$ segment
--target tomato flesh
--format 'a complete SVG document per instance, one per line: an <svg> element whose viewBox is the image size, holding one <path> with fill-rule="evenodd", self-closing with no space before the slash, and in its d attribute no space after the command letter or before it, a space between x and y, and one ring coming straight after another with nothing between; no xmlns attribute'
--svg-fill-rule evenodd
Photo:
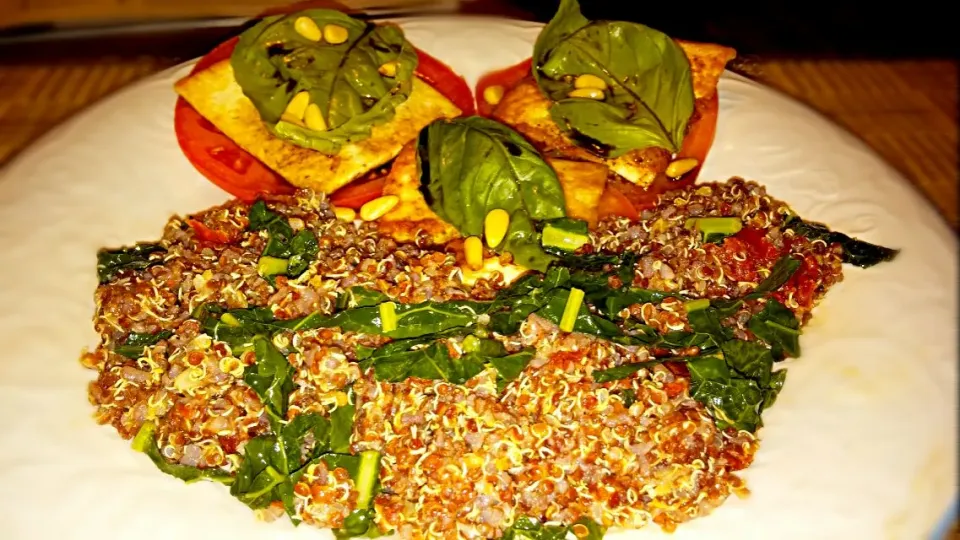
<svg viewBox="0 0 960 540"><path fill-rule="evenodd" d="M691 184L695 181L704 162L711 148L715 138L719 108L719 101L718 94L715 90L711 97L697 100L694 121L691 123L678 154L678 158L693 158L698 160L698 165L682 177L681 181Z"/></svg>
<svg viewBox="0 0 960 540"><path fill-rule="evenodd" d="M418 58L418 63L415 73L420 79L428 83L458 107L464 116L470 116L475 114L474 99L470 89L464 78L456 74L449 66L425 52L415 48Z"/></svg>
<svg viewBox="0 0 960 540"><path fill-rule="evenodd" d="M195 236L199 241L212 244L225 244L230 243L231 239L225 232L212 229L208 227L200 221L188 218L184 221L193 229Z"/></svg>
<svg viewBox="0 0 960 540"><path fill-rule="evenodd" d="M495 86L501 86L505 93L514 87L531 74L532 64L532 58L529 58L519 63L503 69L490 72L482 76L478 82L475 89L475 96L477 111L479 115L488 117L492 116L493 111L497 105L487 102L484 96L486 89Z"/></svg>
<svg viewBox="0 0 960 540"><path fill-rule="evenodd" d="M350 208L357 210L366 203L381 196L385 182L383 176L353 182L336 191L330 198L330 202L336 206Z"/></svg>
<svg viewBox="0 0 960 540"><path fill-rule="evenodd" d="M603 219L610 216L623 217L633 220L638 220L640 216L631 201L620 191L610 186L608 181L608 185L604 190L598 204L598 219Z"/></svg>

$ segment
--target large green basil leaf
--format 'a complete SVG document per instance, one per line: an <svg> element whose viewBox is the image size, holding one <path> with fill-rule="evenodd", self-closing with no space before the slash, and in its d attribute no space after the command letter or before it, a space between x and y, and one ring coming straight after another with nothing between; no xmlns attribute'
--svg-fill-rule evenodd
<svg viewBox="0 0 960 540"><path fill-rule="evenodd" d="M484 219L489 211L501 208L510 214L510 222L505 241L497 249L512 253L516 263L543 272L554 258L543 251L536 226L537 222L566 217L566 208L563 190L555 172L522 136L496 121L480 117L468 117L449 120L437 120L420 133L418 153L421 169L421 190L429 206L442 218L453 225L465 236L479 236L483 234Z"/></svg>
<svg viewBox="0 0 960 540"><path fill-rule="evenodd" d="M552 100L551 115L560 128L571 133L573 140L588 141L595 150L599 147L608 157L615 157L632 150L655 147L676 151L680 148L689 119L693 112L695 99L689 62L681 47L667 35L638 23L615 21L590 21L581 14L577 0L562 0L558 12L541 33L534 48L534 74L541 90ZM568 97L576 77L584 74L596 75L608 84L604 100Z"/></svg>
<svg viewBox="0 0 960 540"><path fill-rule="evenodd" d="M231 59L235 77L243 92L253 103L265 123L275 134L296 144L329 154L336 154L342 145L369 137L372 126L391 120L396 107L407 99L412 89L413 73L417 65L417 54L398 26L367 23L333 10L312 9L285 15L267 17L242 34ZM314 131L280 119L291 99L302 90L309 93L311 103L317 104L328 128L322 132ZM322 40L313 43L296 32L294 24L299 17L309 17L321 28L330 23L348 30L348 39L343 43L334 45ZM378 69L387 62L397 62L396 74L393 78L382 75Z"/></svg>

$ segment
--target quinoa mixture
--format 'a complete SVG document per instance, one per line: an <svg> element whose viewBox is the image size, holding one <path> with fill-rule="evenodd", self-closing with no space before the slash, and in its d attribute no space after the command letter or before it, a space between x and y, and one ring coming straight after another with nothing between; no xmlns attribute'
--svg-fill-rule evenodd
<svg viewBox="0 0 960 540"><path fill-rule="evenodd" d="M364 497L351 467L305 456L318 437L304 439L304 456L276 486L292 489L290 497L271 499L274 490L245 498L238 478L251 441L270 436L302 414L333 419L355 409L348 444L350 454L375 451L380 459L377 489L369 506L375 528L407 538L498 538L521 518L570 526L575 536L584 536L575 524L586 517L603 528L637 528L653 523L669 531L682 522L708 514L730 495L744 496L749 492L736 473L750 465L759 444L755 434L717 416L695 398L686 358L698 356L702 344L639 343L562 330L544 315L530 314L513 334L488 333L508 354L529 351L529 361L518 375L504 381L490 364L463 383L413 376L383 381L364 358L392 339L346 327L286 328L269 337L291 370L282 418L272 418L273 407L245 376L258 367L258 350L234 347L207 331L200 315L206 305L228 310L267 308L278 322L338 312L338 298L358 287L381 293L398 305L452 301L489 302L509 286L499 275L464 285L462 241L441 247L397 243L378 234L375 222L338 221L324 196L302 191L290 196L265 198L267 207L287 221L292 231L311 230L317 239L316 255L298 278L262 278L257 266L269 238L264 230L250 230L250 205L236 201L167 223L157 253L148 265L120 270L97 289L94 325L102 342L80 360L97 375L88 388L98 423L112 425L124 439L133 439L148 424L156 429L148 443L167 472L212 471L265 520L288 515L310 526L343 528ZM606 271L610 288L632 287L669 293L665 299L625 305L616 318L620 328L649 327L659 334L692 332L687 306L698 299L744 299L722 314L719 322L732 339L759 342L748 323L776 299L802 325L826 290L842 279L840 246L798 235L783 227L789 209L756 183L734 179L667 193L637 221L603 220L578 255L636 253L626 284L623 272ZM717 242L705 242L687 219L711 216L739 217L743 229ZM774 292L751 296L785 255L800 260L799 268ZM454 361L467 357L467 336L445 334L439 341ZM645 367L613 380L594 381L597 372L641 362ZM133 354L118 354L134 334L155 336Z"/></svg>

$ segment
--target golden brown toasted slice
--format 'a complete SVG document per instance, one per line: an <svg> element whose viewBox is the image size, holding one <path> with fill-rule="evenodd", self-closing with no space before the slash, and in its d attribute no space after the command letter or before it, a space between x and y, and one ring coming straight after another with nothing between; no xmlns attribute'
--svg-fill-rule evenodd
<svg viewBox="0 0 960 540"><path fill-rule="evenodd" d="M393 119L372 128L371 136L358 142L344 145L338 155L330 156L318 151L298 146L272 135L263 124L257 111L235 80L229 60L224 60L207 69L178 81L174 87L196 110L242 148L254 156L294 185L330 193L397 156L405 143L414 139L422 128L438 118L450 118L458 116L461 111L431 86L415 77L410 97L396 109Z"/></svg>
<svg viewBox="0 0 960 540"><path fill-rule="evenodd" d="M429 208L420 190L420 177L416 157L416 143L411 143L406 145L396 158L384 182L383 195L396 195L400 200L393 209L378 220L378 228L381 234L387 235L402 243L412 243L422 231L431 243L440 245L460 236L458 230L443 220Z"/></svg>
<svg viewBox="0 0 960 540"><path fill-rule="evenodd" d="M600 163L567 160L555 158L547 158L547 162L551 165L558 175L563 191L569 217L584 220L592 227L598 222L598 204L606 186L608 171L607 167Z"/></svg>
<svg viewBox="0 0 960 540"><path fill-rule="evenodd" d="M404 243L412 242L422 233L428 242L437 245L444 244L460 236L459 232L430 209L420 190L420 176L417 166L415 142L410 142L399 154L386 178L383 191L384 195L396 195L400 200L393 209L378 220L378 228L381 233ZM586 221L592 226L597 222L597 206L606 184L607 168L602 164L556 159L547 159L548 163L555 169L564 192L568 216Z"/></svg>
<svg viewBox="0 0 960 540"><path fill-rule="evenodd" d="M518 131L546 155L569 159L604 163L612 170L628 180L645 187L664 171L669 163L670 153L666 149L652 148L630 152L618 158L603 159L574 143L552 120L549 110L552 102L540 91L532 75L505 94L493 113L494 118ZM736 56L735 50L720 45L678 41L687 56L691 66L692 83L696 100L712 98L725 65Z"/></svg>

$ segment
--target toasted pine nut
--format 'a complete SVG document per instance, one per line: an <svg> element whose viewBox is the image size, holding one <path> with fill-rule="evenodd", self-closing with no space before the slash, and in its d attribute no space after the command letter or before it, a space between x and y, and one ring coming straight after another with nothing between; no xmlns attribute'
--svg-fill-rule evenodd
<svg viewBox="0 0 960 540"><path fill-rule="evenodd" d="M305 91L301 91L292 98L288 104L283 114L285 120L292 121L295 123L302 123L310 98L309 93Z"/></svg>
<svg viewBox="0 0 960 540"><path fill-rule="evenodd" d="M485 218L484 230L487 246L492 249L499 245L503 240L507 232L510 221L510 216L504 209L495 209L488 212Z"/></svg>
<svg viewBox="0 0 960 540"><path fill-rule="evenodd" d="M699 163L697 159L693 158L683 158L671 162L666 169L666 175L671 178L677 178L690 171L696 167Z"/></svg>
<svg viewBox="0 0 960 540"><path fill-rule="evenodd" d="M296 19L294 23L294 28L296 32L306 39L316 42L320 40L322 36L320 29L314 20L305 16L301 16Z"/></svg>
<svg viewBox="0 0 960 540"><path fill-rule="evenodd" d="M602 100L606 97L604 91L594 88L579 88L569 92L567 97L576 98L585 98L598 100Z"/></svg>
<svg viewBox="0 0 960 540"><path fill-rule="evenodd" d="M382 75L386 77L396 77L397 70L398 64L396 61L391 61L385 63L379 67L378 72Z"/></svg>
<svg viewBox="0 0 960 540"><path fill-rule="evenodd" d="M314 103L312 103L307 106L304 116L304 120L308 128L315 131L326 131L327 127L324 119L318 105Z"/></svg>
<svg viewBox="0 0 960 540"><path fill-rule="evenodd" d="M354 221L356 217L356 213L354 209L343 207L334 207L334 213L337 219L342 221L349 222Z"/></svg>
<svg viewBox="0 0 960 540"><path fill-rule="evenodd" d="M590 74L584 74L577 77L574 82L574 87L578 89L583 89L590 88L602 90L606 90L607 86L606 82L598 76Z"/></svg>
<svg viewBox="0 0 960 540"><path fill-rule="evenodd" d="M497 105L502 99L504 94L504 90L503 86L497 85L493 85L485 88L483 92L483 97L486 102L491 105Z"/></svg>
<svg viewBox="0 0 960 540"><path fill-rule="evenodd" d="M483 264L483 246L481 241L477 236L472 236L465 239L464 244L464 248L465 256L468 266L475 270L482 268Z"/></svg>
<svg viewBox="0 0 960 540"><path fill-rule="evenodd" d="M385 195L367 202L360 208L360 218L366 221L373 221L383 216L395 207L399 202L399 198L395 195Z"/></svg>
<svg viewBox="0 0 960 540"><path fill-rule="evenodd" d="M323 31L323 37L326 42L334 45L343 43L349 38L348 30L338 25L330 24L324 26Z"/></svg>

